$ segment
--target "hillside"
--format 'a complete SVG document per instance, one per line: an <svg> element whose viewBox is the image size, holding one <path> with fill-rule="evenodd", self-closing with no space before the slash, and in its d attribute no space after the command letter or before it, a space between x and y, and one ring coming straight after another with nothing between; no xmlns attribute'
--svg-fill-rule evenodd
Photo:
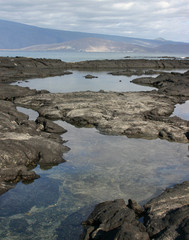
<svg viewBox="0 0 189 240"><path fill-rule="evenodd" d="M122 52L120 51L129 52L145 52L149 49L142 46L125 42L121 42L103 39L98 38L94 38L90 37L92 38L85 38L79 39L57 44L52 44L36 45L24 48L21 50L30 51L37 51L41 50L46 51L71 51L90 52Z"/></svg>
<svg viewBox="0 0 189 240"><path fill-rule="evenodd" d="M0 49L13 50L26 50L30 51L49 50L74 51L99 52L119 52L123 51L128 52L148 52L183 53L189 53L189 43L175 42L165 40L161 38L152 40L148 39L143 39L109 35L98 34L78 32L74 32L61 30L57 30L42 28L37 27L19 23L2 20L0 20Z"/></svg>

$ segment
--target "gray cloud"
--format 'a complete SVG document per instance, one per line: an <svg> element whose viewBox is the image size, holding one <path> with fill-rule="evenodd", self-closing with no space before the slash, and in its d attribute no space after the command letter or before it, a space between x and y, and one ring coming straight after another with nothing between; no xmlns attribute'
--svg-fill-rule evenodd
<svg viewBox="0 0 189 240"><path fill-rule="evenodd" d="M161 37L172 40L189 42L189 4L188 0L135 0L131 1L123 0L82 0L78 1L68 0L16 0L0 0L0 15L2 19L24 23L41 27L51 28L64 30L79 31L129 36L134 37L147 38L151 39Z"/></svg>

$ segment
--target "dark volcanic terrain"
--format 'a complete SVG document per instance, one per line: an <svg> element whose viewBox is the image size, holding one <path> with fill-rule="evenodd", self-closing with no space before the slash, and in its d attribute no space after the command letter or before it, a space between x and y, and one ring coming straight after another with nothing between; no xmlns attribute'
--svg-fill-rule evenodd
<svg viewBox="0 0 189 240"><path fill-rule="evenodd" d="M162 70L169 69L189 69L189 60L133 60L129 59L119 60L90 61L75 63L66 63L59 60L23 58L1 58L0 58L0 170L0 195L11 188L17 181L29 182L39 177L32 169L39 164L41 168L49 168L64 161L62 154L70 149L63 145L63 139L59 136L66 131L55 124L53 120L61 119L78 126L96 126L102 133L149 139L160 138L171 141L187 143L189 138L189 122L176 117L170 117L174 109L175 104L184 102L189 99L189 72L182 73L163 73ZM170 190L166 190L163 194L146 204L143 209L131 199L127 207L123 200L117 200L99 205L85 223L86 227L86 234L82 239L185 239L189 239L189 218L188 206L189 202L188 181ZM89 69L96 70L115 70L114 74L121 74L125 72L146 71L157 70L161 72L156 78L139 78L132 81L138 84L153 86L158 89L150 92L133 92L123 93L101 91L97 92L86 91L69 93L53 94L46 91L37 91L10 85L8 83L24 79L69 74L71 69L85 70ZM39 117L34 121L28 120L28 116L17 111L16 106L20 106L33 109L39 113ZM144 215L144 225L135 220Z"/></svg>

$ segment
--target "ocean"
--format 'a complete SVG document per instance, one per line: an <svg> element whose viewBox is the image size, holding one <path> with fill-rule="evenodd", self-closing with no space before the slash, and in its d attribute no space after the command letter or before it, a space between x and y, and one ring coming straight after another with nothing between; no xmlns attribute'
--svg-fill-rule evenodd
<svg viewBox="0 0 189 240"><path fill-rule="evenodd" d="M35 58L44 58L61 59L62 61L69 62L75 62L89 60L96 60L111 59L115 59L134 58L142 58L149 59L160 58L169 56L170 57L183 58L189 56L186 54L169 54L149 54L125 52L76 52L46 51L36 51L38 52L32 51L1 51L0 49L0 56L7 56L14 57L19 56Z"/></svg>

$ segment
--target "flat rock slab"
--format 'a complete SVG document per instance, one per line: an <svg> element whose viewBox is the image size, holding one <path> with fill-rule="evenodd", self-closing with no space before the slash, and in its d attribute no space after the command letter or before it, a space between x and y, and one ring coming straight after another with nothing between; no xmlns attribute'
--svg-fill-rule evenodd
<svg viewBox="0 0 189 240"><path fill-rule="evenodd" d="M146 93L147 92L131 92L127 93L105 92L93 92L88 91L84 92L80 92L55 94L39 94L35 96L28 96L16 99L16 103L24 107L28 107L38 111L42 117L53 119L61 119L78 126L96 126L102 133L116 135L125 135L129 137L138 137L150 139L158 138L158 137L172 141L184 142L188 142L187 136L188 128L188 122L175 117L171 118L169 117L173 111L176 103L174 98L159 94L155 91Z"/></svg>

